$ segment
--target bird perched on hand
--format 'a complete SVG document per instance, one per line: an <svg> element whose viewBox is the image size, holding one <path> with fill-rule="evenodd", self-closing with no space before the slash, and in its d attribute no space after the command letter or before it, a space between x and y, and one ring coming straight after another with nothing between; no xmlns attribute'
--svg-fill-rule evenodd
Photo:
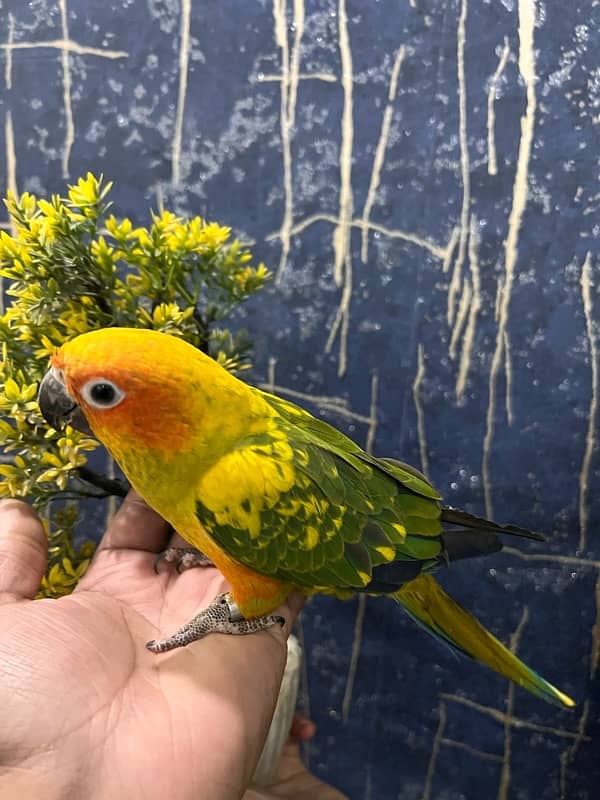
<svg viewBox="0 0 600 800"><path fill-rule="evenodd" d="M39 404L44 417L56 429L68 424L93 434L111 453L134 488L192 546L183 553L166 553L169 560L180 557L184 566L209 560L219 568L232 588L167 639L147 643L154 653L191 643L211 632L246 634L280 622L272 613L294 588L308 594L322 592L347 597L357 592L393 597L415 620L454 649L480 661L546 700L572 707L573 701L526 666L443 591L431 574L456 560L493 553L501 549L499 533L540 540L540 535L511 525L503 526L442 505L440 496L420 472L396 460L372 457L335 428L292 403L245 384L185 341L170 335L142 329L108 328L80 335L58 349L39 389Z"/></svg>

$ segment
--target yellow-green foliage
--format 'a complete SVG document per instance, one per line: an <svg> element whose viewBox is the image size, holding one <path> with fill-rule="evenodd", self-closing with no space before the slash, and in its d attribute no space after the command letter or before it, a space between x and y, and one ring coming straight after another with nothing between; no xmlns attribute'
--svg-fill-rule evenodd
<svg viewBox="0 0 600 800"><path fill-rule="evenodd" d="M230 229L197 217L187 221L166 210L152 215L150 227L135 227L131 220L108 215L110 184L89 174L70 187L66 198L54 196L48 201L25 193L18 198L10 193L5 201L15 235L0 231L0 268L11 303L0 316L0 342L2 346L0 402L0 496L25 496L49 518L50 568L41 593L54 596L69 592L86 566L92 549L88 543L76 552L72 542L78 503L85 497L103 498L124 491L119 483L88 469L88 454L99 446L96 441L68 427L64 432L49 430L39 413L36 400L37 385L55 348L75 335L101 327L120 326L151 328L182 337L235 372L248 366L249 343L242 331L235 334L217 324L239 304L262 287L270 276L264 265L252 266L250 252L231 236Z"/></svg>

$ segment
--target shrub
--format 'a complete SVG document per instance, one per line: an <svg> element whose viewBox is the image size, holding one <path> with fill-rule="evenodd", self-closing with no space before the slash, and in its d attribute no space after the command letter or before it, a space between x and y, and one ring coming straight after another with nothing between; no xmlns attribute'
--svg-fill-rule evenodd
<svg viewBox="0 0 600 800"><path fill-rule="evenodd" d="M56 347L83 332L109 326L150 328L183 338L235 373L249 367L250 342L244 331L233 332L221 323L239 304L263 287L270 275L263 263L253 267L251 253L236 239L232 240L230 228L195 217L187 221L164 209L151 215L150 227L135 227L131 220L109 214L111 185L90 173L69 188L67 197L54 196L48 201L24 192L19 198L9 193L5 201L14 235L0 231L0 274L9 281L4 294L11 301L0 317L0 341L2 345L0 404L0 442L3 450L0 466L0 496L27 497L46 519L50 549L49 568L40 591L44 597L69 593L88 565L94 546L91 540L76 548L73 539L82 501L124 495L128 487L110 474L91 469L89 458L100 444L68 426L63 432L49 429L40 414L36 398L38 384Z"/></svg>

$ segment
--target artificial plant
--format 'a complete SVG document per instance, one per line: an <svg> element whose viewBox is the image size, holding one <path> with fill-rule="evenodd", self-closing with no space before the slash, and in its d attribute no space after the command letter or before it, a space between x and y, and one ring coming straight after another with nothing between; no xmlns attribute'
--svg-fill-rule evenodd
<svg viewBox="0 0 600 800"><path fill-rule="evenodd" d="M251 253L236 239L232 240L230 228L195 217L187 221L164 209L152 214L149 227L136 227L130 219L109 214L111 184L89 173L69 188L66 198L55 195L48 201L24 192L19 198L9 192L6 201L12 232L0 231L0 274L4 279L4 305L0 310L0 342L3 346L0 367L0 496L26 497L46 519L50 554L48 570L40 591L43 596L57 596L70 592L86 568L95 547L90 539L76 548L73 540L82 502L125 495L127 485L112 476L110 460L92 455L100 444L68 426L63 432L47 428L36 402L37 385L55 348L80 333L106 326L146 327L184 338L234 372L248 368L250 343L244 331L233 332L221 323L242 302L263 287L270 276L263 263L253 267Z"/></svg>

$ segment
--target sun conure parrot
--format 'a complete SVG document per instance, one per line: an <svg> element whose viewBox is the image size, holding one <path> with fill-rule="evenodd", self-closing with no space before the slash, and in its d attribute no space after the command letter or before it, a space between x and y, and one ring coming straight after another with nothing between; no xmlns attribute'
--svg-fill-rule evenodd
<svg viewBox="0 0 600 800"><path fill-rule="evenodd" d="M458 559L493 553L501 549L498 533L541 539L523 528L500 525L442 505L440 495L419 471L396 460L372 457L335 428L292 403L244 383L201 352L175 336L141 329L110 328L82 334L58 349L39 389L39 405L47 421L56 429L68 424L92 434L107 447L135 489L191 546L221 570L232 588L168 639L147 644L154 653L188 644L213 631L243 635L283 621L272 613L294 588L308 594L323 592L346 597L357 592L393 597L413 619L454 649L480 661L544 699L572 707L574 701L533 672L446 594L430 574ZM188 550L181 555L183 565L195 563ZM459 528L445 531L443 522Z"/></svg>

